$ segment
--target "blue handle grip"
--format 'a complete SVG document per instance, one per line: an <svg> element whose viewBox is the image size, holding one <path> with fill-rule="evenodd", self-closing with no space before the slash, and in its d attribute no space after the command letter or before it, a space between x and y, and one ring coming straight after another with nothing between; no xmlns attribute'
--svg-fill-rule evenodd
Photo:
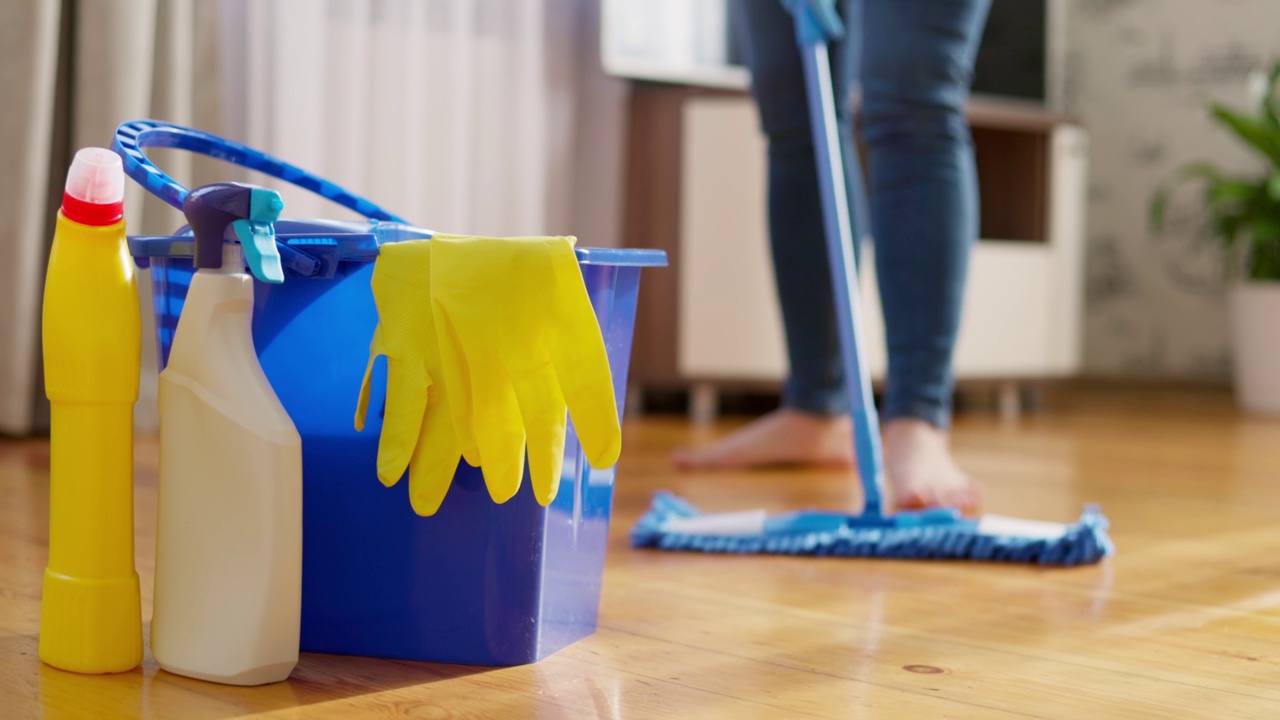
<svg viewBox="0 0 1280 720"><path fill-rule="evenodd" d="M112 149L122 157L124 172L150 192L181 211L189 190L155 166L143 152L145 147L168 147L199 153L269 175L315 193L365 217L382 221L405 222L401 218L331 182L267 154L213 134L156 120L137 120L118 125Z"/></svg>

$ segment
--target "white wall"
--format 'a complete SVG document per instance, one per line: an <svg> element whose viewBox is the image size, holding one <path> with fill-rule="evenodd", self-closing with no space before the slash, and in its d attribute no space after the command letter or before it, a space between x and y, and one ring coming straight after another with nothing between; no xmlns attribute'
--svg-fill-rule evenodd
<svg viewBox="0 0 1280 720"><path fill-rule="evenodd" d="M1280 53L1280 2L1274 0L1072 0L1068 4L1067 54L1064 96L1067 111L1081 117L1091 136L1087 310L1085 333L1085 367L1092 374L1225 380L1230 360L1222 275L1218 255L1190 245L1198 215L1194 192L1187 192L1175 210L1184 219L1158 239L1146 230L1147 205L1154 188L1181 162L1210 159L1232 169L1248 169L1257 165L1229 135L1207 122L1203 103L1210 98L1245 106L1248 72L1270 64L1271 53Z"/></svg>

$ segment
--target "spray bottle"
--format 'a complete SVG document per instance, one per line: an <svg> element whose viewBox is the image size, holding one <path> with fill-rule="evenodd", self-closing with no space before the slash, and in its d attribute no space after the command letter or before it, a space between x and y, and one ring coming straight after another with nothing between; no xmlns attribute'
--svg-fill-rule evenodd
<svg viewBox="0 0 1280 720"><path fill-rule="evenodd" d="M49 561L44 575L39 644L39 658L56 668L85 673L125 672L139 665L143 657L139 581L134 562L133 513L133 407L138 397L141 343L140 311L133 262L128 251L123 218L124 175L120 157L103 147L78 150L67 178L62 208L58 214L44 292L42 331L46 394L51 404Z"/></svg>
<svg viewBox="0 0 1280 720"><path fill-rule="evenodd" d="M167 366L159 376L160 454L155 594L150 647L160 667L176 674L233 685L258 685L286 679L298 660L301 604L302 465L300 436L258 363L251 333L254 281L245 268L266 283L281 283L284 278L272 227L284 204L274 191L236 183L218 183L191 191L182 207L195 237L196 267L180 317Z"/></svg>

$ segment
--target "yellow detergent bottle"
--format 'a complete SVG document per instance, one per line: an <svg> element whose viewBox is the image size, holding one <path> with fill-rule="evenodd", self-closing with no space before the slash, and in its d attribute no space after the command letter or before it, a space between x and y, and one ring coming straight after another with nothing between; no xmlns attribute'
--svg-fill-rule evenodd
<svg viewBox="0 0 1280 720"><path fill-rule="evenodd" d="M82 673L124 672L139 666L143 656L139 581L134 562L133 511L133 407L138 397L141 342L140 313L133 262L127 247L123 217L124 176L120 157L104 148L85 148L76 153L67 180L47 270L43 309L43 357L46 393L51 405L49 561L44 575L38 656L51 666Z"/></svg>

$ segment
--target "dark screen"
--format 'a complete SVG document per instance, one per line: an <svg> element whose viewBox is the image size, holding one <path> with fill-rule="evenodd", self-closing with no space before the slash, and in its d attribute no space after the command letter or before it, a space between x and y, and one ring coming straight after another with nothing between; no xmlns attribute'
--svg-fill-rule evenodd
<svg viewBox="0 0 1280 720"><path fill-rule="evenodd" d="M973 92L977 93L1042 102L1046 100L1046 0L993 0L976 62ZM739 1L729 0L729 61L737 66L743 62L733 17L741 11Z"/></svg>
<svg viewBox="0 0 1280 720"><path fill-rule="evenodd" d="M994 0L976 60L973 92L1042 102L1046 101L1046 0Z"/></svg>

